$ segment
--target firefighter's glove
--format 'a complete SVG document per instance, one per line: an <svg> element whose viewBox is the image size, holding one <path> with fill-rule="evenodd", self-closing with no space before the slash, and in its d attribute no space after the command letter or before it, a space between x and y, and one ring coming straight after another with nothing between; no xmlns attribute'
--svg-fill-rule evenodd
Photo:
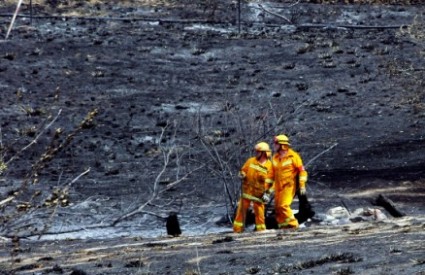
<svg viewBox="0 0 425 275"><path fill-rule="evenodd" d="M240 179L244 179L246 176L246 174L242 171L240 172L239 172L238 176Z"/></svg>
<svg viewBox="0 0 425 275"><path fill-rule="evenodd" d="M268 203L270 200L270 196L267 192L265 193L264 193L261 199L264 203Z"/></svg>
<svg viewBox="0 0 425 275"><path fill-rule="evenodd" d="M300 188L299 192L301 196L302 195L306 195L306 189L307 188L304 187Z"/></svg>

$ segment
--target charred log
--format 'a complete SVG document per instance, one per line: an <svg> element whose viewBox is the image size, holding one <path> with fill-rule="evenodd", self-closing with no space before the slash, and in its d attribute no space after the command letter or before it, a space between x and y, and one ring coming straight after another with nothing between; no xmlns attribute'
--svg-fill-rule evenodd
<svg viewBox="0 0 425 275"><path fill-rule="evenodd" d="M395 205L393 201L381 194L380 194L373 203L375 205L380 206L384 208L394 217L402 217L406 215L400 211Z"/></svg>

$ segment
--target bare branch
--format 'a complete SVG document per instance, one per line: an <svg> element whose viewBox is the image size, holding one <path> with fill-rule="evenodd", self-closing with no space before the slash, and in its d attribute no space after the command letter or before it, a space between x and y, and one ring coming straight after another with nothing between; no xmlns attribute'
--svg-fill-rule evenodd
<svg viewBox="0 0 425 275"><path fill-rule="evenodd" d="M147 212L143 210L146 206L151 204L158 196L158 195L163 193L176 185L185 179L191 174L196 171L202 168L203 168L203 165L192 170L187 173L181 178L167 185L167 187L157 193L152 193L151 197L144 203L141 205L136 209L118 218L114 221L112 222L111 226L114 226L120 222L128 218L137 214L146 213L148 213ZM154 185L158 185L158 182L155 182Z"/></svg>
<svg viewBox="0 0 425 275"><path fill-rule="evenodd" d="M203 165L192 170L176 180L170 183L163 189L159 191L159 185L161 178L166 171L168 167L170 160L171 156L175 151L176 146L173 141L173 145L171 147L165 148L161 146L161 142L164 135L165 131L169 124L167 122L166 126L162 128L162 131L158 140L158 147L161 149L163 157L163 166L157 175L153 183L153 191L150 197L144 203L139 206L134 210L126 214L119 217L112 222L111 226L114 226L120 222L134 215L147 212L143 210L146 206L151 205L154 200L161 194L165 192L181 182L186 179L194 172L204 167ZM177 134L174 132L174 136Z"/></svg>
<svg viewBox="0 0 425 275"><path fill-rule="evenodd" d="M371 29L399 29L406 26L402 25L394 25L382 26L360 25L353 25L337 24L329 23L327 24L308 24L296 25L297 30L298 29L320 28L337 29L366 29L364 30ZM286 17L282 15L269 10L265 8L260 4L258 6L265 12L272 15L282 19L288 23L293 24L291 20ZM293 4L294 5L298 4L298 2Z"/></svg>
<svg viewBox="0 0 425 275"><path fill-rule="evenodd" d="M268 10L264 8L261 4L258 4L259 7L265 12L275 16L282 19L291 24L292 24L292 21L286 17L282 15L276 13Z"/></svg>
<svg viewBox="0 0 425 275"><path fill-rule="evenodd" d="M6 41L8 38L15 21L21 5L23 1L24 0L19 0L14 14L7 32L5 39Z"/></svg>
<svg viewBox="0 0 425 275"><path fill-rule="evenodd" d="M24 147L7 161L6 164L7 165L9 164L17 158L18 158L20 154L21 154L30 147L34 144L37 143L38 140L45 131L50 128L57 119L61 113L62 111L62 109L61 108L58 112L58 113L52 120L30 143Z"/></svg>
<svg viewBox="0 0 425 275"><path fill-rule="evenodd" d="M87 169L79 175L72 180L66 187L65 189L68 190L71 185L77 181L83 176L90 172L91 168L90 167Z"/></svg>
<svg viewBox="0 0 425 275"><path fill-rule="evenodd" d="M312 163L314 161L324 154L332 149L339 144L337 143L333 144L332 146L325 150L320 153L314 157L305 164L306 167Z"/></svg>
<svg viewBox="0 0 425 275"><path fill-rule="evenodd" d="M201 169L205 167L205 165L202 165L190 171L184 175L179 179L175 181L168 184L165 189L161 190L158 194L161 194L169 190L176 185L183 181L183 180L187 179L189 175L190 175L196 171Z"/></svg>
<svg viewBox="0 0 425 275"><path fill-rule="evenodd" d="M57 211L59 204L58 202L54 208L50 216L49 220L45 225L43 229L43 230L40 231L38 239L40 239L47 231L51 226L53 221L53 217L54 217ZM63 192L67 192L70 186L77 181L83 176L90 172L90 168L89 168L76 177L64 188Z"/></svg>
<svg viewBox="0 0 425 275"><path fill-rule="evenodd" d="M12 201L15 197L16 196L11 196L1 201L0 202L0 206L1 206L8 203L8 202Z"/></svg>

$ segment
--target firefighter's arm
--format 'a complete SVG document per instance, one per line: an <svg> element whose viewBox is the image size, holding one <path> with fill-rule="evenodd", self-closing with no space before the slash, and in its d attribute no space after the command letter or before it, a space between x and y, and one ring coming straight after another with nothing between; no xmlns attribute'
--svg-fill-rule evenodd
<svg viewBox="0 0 425 275"><path fill-rule="evenodd" d="M308 178L308 174L303 164L302 160L300 156L297 156L296 161L296 166L298 171L299 177L299 182L300 192L301 194L305 194L306 190L306 183Z"/></svg>
<svg viewBox="0 0 425 275"><path fill-rule="evenodd" d="M304 167L305 166L301 166L300 168L299 166L299 178L300 188L305 188L308 177L308 174Z"/></svg>
<svg viewBox="0 0 425 275"><path fill-rule="evenodd" d="M299 169L299 192L301 195L305 195L306 193L306 186L307 176L308 178L307 172L304 167L305 166L301 166Z"/></svg>
<svg viewBox="0 0 425 275"><path fill-rule="evenodd" d="M244 179L246 177L248 170L250 162L251 161L247 160L239 172L238 176L239 178Z"/></svg>
<svg viewBox="0 0 425 275"><path fill-rule="evenodd" d="M267 177L265 181L267 190L265 191L269 194L270 194L274 192L274 170L272 165L269 166L267 173Z"/></svg>
<svg viewBox="0 0 425 275"><path fill-rule="evenodd" d="M268 168L266 177L265 182L266 189L262 197L262 200L266 203L268 203L270 201L271 195L274 191L274 182L273 177L274 179L274 173L272 165L270 164Z"/></svg>

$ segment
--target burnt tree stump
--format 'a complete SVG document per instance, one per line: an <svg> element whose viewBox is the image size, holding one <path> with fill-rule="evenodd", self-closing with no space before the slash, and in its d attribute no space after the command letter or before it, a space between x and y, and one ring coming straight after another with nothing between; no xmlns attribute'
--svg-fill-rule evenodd
<svg viewBox="0 0 425 275"><path fill-rule="evenodd" d="M173 212L171 212L167 218L166 220L166 224L167 234L175 237L180 236L182 232L180 227L177 215L177 213Z"/></svg>

